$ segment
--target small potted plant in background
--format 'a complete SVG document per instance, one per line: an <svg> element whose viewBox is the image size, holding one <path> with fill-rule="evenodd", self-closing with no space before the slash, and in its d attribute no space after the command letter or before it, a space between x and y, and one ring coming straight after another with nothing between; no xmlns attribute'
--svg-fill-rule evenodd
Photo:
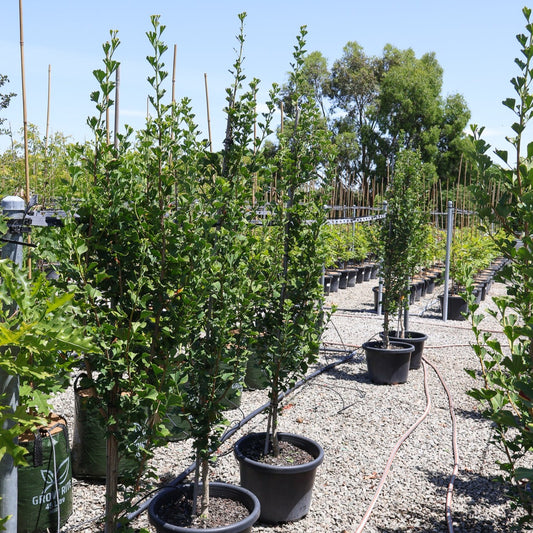
<svg viewBox="0 0 533 533"><path fill-rule="evenodd" d="M407 381L414 347L410 340L427 339L425 335L405 330L404 320L407 316L409 303L410 281L418 264L420 247L423 242L424 228L426 213L419 207L425 203L421 199L424 195L420 154L416 151L404 149L399 152L394 169L392 182L386 194L387 206L386 216L381 227L381 258L381 273L383 280L383 307L384 321L381 341L369 341L363 345L366 353L369 375L373 382L386 384L403 383ZM396 329L391 328L391 319L396 319Z"/></svg>
<svg viewBox="0 0 533 533"><path fill-rule="evenodd" d="M261 521L276 523L300 519L308 512L311 500L312 488L316 471L323 459L323 450L315 441L303 436L280 432L278 427L282 396L309 368L317 359L324 319L322 305L324 295L320 279L325 259L325 248L322 244L323 228L327 214L324 207L330 177L331 146L325 127L312 97L305 89L305 82L302 71L306 30L302 28L295 48L293 70L290 75L287 97L291 111L290 119L280 134L276 161L278 202L271 206L271 215L264 227L270 234L263 272L261 302L261 336L266 348L258 356L268 378L269 403L266 432L247 434L236 443L234 450L240 466L241 484L256 494L261 504Z"/></svg>

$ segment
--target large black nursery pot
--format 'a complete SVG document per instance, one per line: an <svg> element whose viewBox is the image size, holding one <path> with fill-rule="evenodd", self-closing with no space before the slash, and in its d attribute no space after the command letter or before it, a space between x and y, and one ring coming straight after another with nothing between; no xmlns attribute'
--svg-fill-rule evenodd
<svg viewBox="0 0 533 533"><path fill-rule="evenodd" d="M424 344L428 337L424 334L419 332L409 331L404 332L404 336L400 337L397 331L389 331L389 339L394 342L404 342L413 345L414 349L411 354L409 370L415 370L420 368L423 354ZM379 334L383 339L383 332Z"/></svg>
<svg viewBox="0 0 533 533"><path fill-rule="evenodd" d="M233 450L240 466L241 485L247 488L257 496L261 504L260 521L268 523L291 522L303 518L308 512L310 508L313 487L317 468L322 463L324 455L322 447L311 439L298 435L286 433L278 433L280 441L288 442L309 453L314 458L307 464L282 466L271 465L251 459L245 452L248 448L258 441L263 445L267 433L251 433L238 440Z"/></svg>
<svg viewBox="0 0 533 533"><path fill-rule="evenodd" d="M467 320L463 313L468 313L468 303L462 296L458 295L454 295L450 294L448 297L448 302L447 319L452 320L462 321ZM443 294L438 296L440 303L442 311L443 309L443 302L444 298Z"/></svg>
<svg viewBox="0 0 533 533"><path fill-rule="evenodd" d="M202 529L173 524L165 517L165 511L178 499L185 496L191 500L193 493L194 484L186 484L171 488L164 489L156 495L149 505L148 513L150 522L156 529L157 533L201 533L250 533L253 525L258 520L260 513L260 504L258 499L255 495L245 488L229 484L216 482L210 484L210 498L224 498L238 502L244 505L249 512L248 516L238 522L222 526Z"/></svg>
<svg viewBox="0 0 533 533"><path fill-rule="evenodd" d="M387 349L382 347L382 341L370 341L363 344L363 348L366 354L368 372L371 380L377 384L399 384L407 382L410 364L411 355L414 350L414 346L405 342L391 342L391 347Z"/></svg>

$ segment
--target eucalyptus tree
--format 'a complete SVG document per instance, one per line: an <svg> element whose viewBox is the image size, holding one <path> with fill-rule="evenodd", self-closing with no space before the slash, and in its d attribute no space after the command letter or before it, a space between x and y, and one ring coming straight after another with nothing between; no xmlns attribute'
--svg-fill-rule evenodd
<svg viewBox="0 0 533 533"><path fill-rule="evenodd" d="M433 176L456 173L465 136L463 132L470 117L464 98L456 94L443 98L441 94L442 88L442 68L433 53L427 53L418 59L412 49L401 50L389 44L385 46L381 57L366 55L361 45L354 41L346 43L342 57L334 62L327 88L331 113L330 128L339 147L337 165L346 186L358 186L364 191L372 179L385 179L394 163L395 154L402 148L419 149L427 172L433 164Z"/></svg>
<svg viewBox="0 0 533 533"><path fill-rule="evenodd" d="M331 75L328 91L334 109L341 111L341 116L334 119L331 126L334 134L335 141L339 148L339 156L337 165L348 186L359 185L363 190L367 189L375 158L373 154L376 146L376 121L370 112L379 93L379 85L383 68L382 62L379 58L366 55L361 45L355 41L350 41L344 46L342 57L334 62L331 71Z"/></svg>
<svg viewBox="0 0 533 533"><path fill-rule="evenodd" d="M402 50L387 44L384 50L385 71L380 83L379 95L374 113L387 151L387 157L391 158L401 148L419 149L421 153L422 161L441 171L450 170L450 166L439 160L446 153L447 162L458 161L461 147L460 139L466 139L463 131L470 117L469 112L463 97L457 94L443 98L441 94L443 70L434 53L425 53L418 59L412 49Z"/></svg>

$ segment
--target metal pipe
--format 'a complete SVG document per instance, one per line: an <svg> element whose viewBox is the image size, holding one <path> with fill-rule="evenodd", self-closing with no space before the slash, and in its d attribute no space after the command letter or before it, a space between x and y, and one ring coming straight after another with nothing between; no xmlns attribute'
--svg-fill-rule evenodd
<svg viewBox="0 0 533 533"><path fill-rule="evenodd" d="M18 476L17 469L14 464L13 457L5 453L0 460L0 517L12 516L5 525L6 533L17 533ZM19 381L18 376L11 376L0 368L0 397L3 405L9 407L8 412L14 413L19 403ZM10 259L20 267L23 259L22 233L20 227L15 227L4 237L8 240L2 248L1 253L1 259ZM14 196L7 196L0 202L4 215L11 219L23 219L25 212L25 203L22 198ZM15 421L8 419L3 422L2 429L6 430L14 426Z"/></svg>
<svg viewBox="0 0 533 533"><path fill-rule="evenodd" d="M450 262L451 250L453 235L453 216L454 210L452 201L448 201L447 220L447 231L446 248L445 267L444 292L442 306L442 311L443 321L447 322L448 308L449 280Z"/></svg>

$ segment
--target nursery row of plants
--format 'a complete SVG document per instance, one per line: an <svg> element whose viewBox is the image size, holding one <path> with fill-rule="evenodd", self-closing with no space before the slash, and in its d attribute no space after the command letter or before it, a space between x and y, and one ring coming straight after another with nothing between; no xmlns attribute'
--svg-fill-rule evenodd
<svg viewBox="0 0 533 533"><path fill-rule="evenodd" d="M274 134L271 124L281 88L272 86L268 112L258 117L255 104L259 81L254 79L244 86L243 54L245 14L241 14L233 85L227 89L227 125L223 151L215 154L200 137L188 99L166 103L163 27L154 15L148 35L152 113L141 131L110 132L108 116L114 107L119 41L115 31L104 45L103 67L94 72L98 87L91 95L97 111L89 120L95 142L75 146L62 194L63 223L60 228L44 228L32 233L32 260L58 266L56 281L32 271L32 279L7 261L0 261L2 310L2 383L17 375L20 380L19 406L1 405L1 452L18 466L26 463L23 433L30 442L37 428L51 422L47 398L68 386L73 371L83 370L88 403L97 406L106 429L106 531L113 532L145 482L156 476L148 467L153 451L171 438L168 419L178 414L192 440L196 466L194 483L186 488L192 502L189 524L214 527L209 510L221 499L220 486L210 484L209 465L227 424L223 403L241 385L252 353L268 382L269 410L265 431L255 436L260 443L239 442L237 448L247 463L282 462L287 449L303 447L316 467L324 457L318 442L304 445L279 430L280 397L317 361L321 336L328 318L324 311L323 267L339 267L350 261L379 260L385 301L382 349L407 334L390 326L405 316L410 281L420 272L442 261L443 233L428 222L424 169L420 152L406 147L394 155L393 178L385 194L388 209L382 223L327 225L326 203L333 181L335 148L305 77L305 27L298 36L285 97L291 102L274 151L262 150L266 138ZM451 278L468 291L473 274L485 268L498 255L509 260L499 276L510 286L509 297L498 302L503 326L511 341L511 356L479 330L479 317L472 323L480 341L475 348L483 368L484 386L475 392L497 425L500 442L508 451L509 463L503 466L522 506L532 505L527 482L533 478L533 471L515 466L531 449L532 377L531 284L530 275L533 172L522 158L518 128L516 169L504 170L492 163L476 128L473 134L482 230L470 228L455 232ZM265 493L254 470L243 478L244 491L232 486L230 493L248 509L235 531L249 531L255 519L274 522L299 519L305 512L269 515L272 493ZM151 507L151 519L160 528L165 520L159 513L178 498L180 487L162 492ZM524 125L533 104L526 90L519 103L508 101ZM258 216L254 194L275 189L274 201ZM531 34L519 40L525 50L524 77L530 80ZM55 528L58 517L57 503L48 506L45 528ZM495 181L504 193L493 199ZM476 302L471 300L471 311L476 318ZM1 521L9 528L7 512ZM518 81L523 92L528 82Z"/></svg>

